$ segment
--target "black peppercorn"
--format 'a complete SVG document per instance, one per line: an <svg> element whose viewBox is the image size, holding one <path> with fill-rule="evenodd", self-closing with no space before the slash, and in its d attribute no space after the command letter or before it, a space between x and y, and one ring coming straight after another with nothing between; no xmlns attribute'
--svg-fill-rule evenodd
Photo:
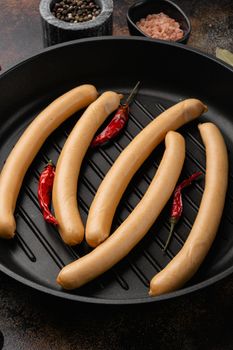
<svg viewBox="0 0 233 350"><path fill-rule="evenodd" d="M96 4L94 0L63 0L61 1L57 1L54 5L52 9L52 12L55 17L61 20L72 23L77 23L82 22L89 21L95 18L99 15L101 11L100 7Z"/></svg>

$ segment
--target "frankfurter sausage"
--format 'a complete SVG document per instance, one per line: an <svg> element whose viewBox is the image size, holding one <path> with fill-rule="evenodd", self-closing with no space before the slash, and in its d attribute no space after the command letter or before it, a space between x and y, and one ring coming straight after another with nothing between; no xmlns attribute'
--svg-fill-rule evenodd
<svg viewBox="0 0 233 350"><path fill-rule="evenodd" d="M0 181L0 237L8 239L13 238L14 234L15 234L16 224L14 217L14 212L17 199L25 174L36 155L46 139L60 124L77 111L85 107L97 98L97 92L95 87L91 85L83 85L73 89L56 99L35 118L27 128L14 147L7 159L1 172Z"/></svg>
<svg viewBox="0 0 233 350"><path fill-rule="evenodd" d="M134 247L145 235L153 223L156 219L167 202L173 191L180 174L183 164L185 156L185 143L183 137L177 133L172 131L167 134L165 141L166 149L158 169L152 181L145 194L139 203L127 218L111 236L87 255L73 262L62 269L57 278L57 282L65 289L73 289L81 286L105 272L127 255Z"/></svg>
<svg viewBox="0 0 233 350"><path fill-rule="evenodd" d="M201 101L194 99L188 99L175 105L164 112L141 131L119 156L105 177L100 186L91 205L87 219L86 232L86 238L87 242L90 246L95 247L107 238L109 235L114 214L121 198L128 184L133 176L145 160L157 145L162 141L169 130L175 130L184 124L196 118L208 109Z"/></svg>
<svg viewBox="0 0 233 350"><path fill-rule="evenodd" d="M190 233L184 245L180 251L163 270L156 275L151 281L149 295L154 296L171 292L181 287L193 276L200 266L208 252L216 235L223 211L228 181L228 160L227 151L224 140L218 128L212 123L199 124L199 128L203 142L206 148L206 172L205 187L198 213Z"/></svg>
<svg viewBox="0 0 233 350"><path fill-rule="evenodd" d="M96 132L107 117L111 113L118 108L122 95L109 91L104 93L94 102L88 107L73 129L66 141L58 160L55 174L52 198L54 208L55 216L58 221L58 230L63 240L66 244L73 245L80 243L83 239L84 235L84 227L79 212L77 202L77 186L79 173L82 161L91 142Z"/></svg>

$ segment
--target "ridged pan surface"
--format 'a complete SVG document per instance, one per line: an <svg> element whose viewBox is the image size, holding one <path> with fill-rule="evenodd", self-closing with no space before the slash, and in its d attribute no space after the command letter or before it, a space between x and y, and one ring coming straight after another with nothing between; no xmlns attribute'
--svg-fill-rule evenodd
<svg viewBox="0 0 233 350"><path fill-rule="evenodd" d="M0 240L0 270L25 284L50 294L73 300L92 303L115 304L128 304L150 302L175 297L207 286L233 272L233 172L232 168L233 128L233 100L232 96L233 72L229 67L206 55L184 46L135 38L102 38L83 40L53 47L31 58L11 69L0 76L0 168L24 130L37 114L54 99L71 88L84 83L93 83L100 92L110 89L128 94L137 81L141 80L141 87L130 109L130 119L124 132L112 143L98 149L89 149L82 166L77 196L82 217L85 223L92 200L98 187L114 161L136 135L165 109L183 99L191 97L199 98L208 105L209 110L207 114L179 130L185 138L187 150L185 163L180 180L197 171L205 172L205 151L197 127L198 122L213 121L221 129L228 147L230 164L229 185L224 213L216 239L208 255L196 276L179 291L155 298L148 297L148 287L150 279L168 263L182 247L191 229L197 213L204 186L204 178L185 190L184 199L184 215L176 227L175 234L165 255L162 250L169 231L169 221L170 201L146 236L132 252L111 270L87 285L74 291L64 291L56 283L56 276L62 267L90 251L85 242L73 248L64 245L55 229L44 222L37 200L38 177L48 160L52 159L55 164L67 136L82 113L76 114L55 131L48 139L32 164L25 178L16 207L17 233L14 239L10 241ZM131 181L117 210L113 223L112 232L125 219L141 199L156 171L164 151L163 142L152 154Z"/></svg>

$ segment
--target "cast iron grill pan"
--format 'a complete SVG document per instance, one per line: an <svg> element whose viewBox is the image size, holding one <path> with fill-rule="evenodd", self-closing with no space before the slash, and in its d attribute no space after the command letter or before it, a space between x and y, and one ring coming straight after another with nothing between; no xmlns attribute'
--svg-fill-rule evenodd
<svg viewBox="0 0 233 350"><path fill-rule="evenodd" d="M110 89L128 94L137 81L141 79L141 88L130 110L130 119L124 132L112 143L98 149L88 151L81 170L78 195L78 201L83 221L86 221L89 208L97 189L106 173L120 153L139 132L165 109L182 99L189 97L199 98L208 105L209 110L206 115L179 130L185 138L187 150L185 163L180 180L197 171L205 172L205 151L197 127L197 123L209 120L215 122L223 133L228 147L230 164L229 183L225 209L217 237L205 261L196 276L181 290L161 297L153 298L148 296L149 280L168 263L182 247L191 229L197 213L204 186L204 176L192 186L186 189L184 196L184 214L176 228L174 236L165 255L162 250L169 231L169 215L171 200L167 205L156 222L142 241L129 255L107 273L80 289L68 292L61 289L55 282L59 270L68 263L88 253L90 249L85 242L73 248L64 245L54 227L45 223L41 214L37 199L37 187L39 175L48 160L52 159L55 164L65 141L81 112L69 119L49 137L28 171L16 206L17 232L16 237L10 241L0 240L0 270L28 285L48 293L69 299L93 303L124 304L149 302L173 297L193 291L215 282L233 271L233 240L232 231L233 191L232 187L233 171L231 166L233 141L232 99L230 93L233 82L233 73L230 68L205 55L180 45L133 38L105 38L83 40L61 45L45 51L11 69L0 77L0 166L2 167L7 156L30 121L52 100L72 87L85 83L94 83L100 92ZM142 166L128 186L115 215L112 230L119 226L141 199L155 173L164 152L163 142Z"/></svg>

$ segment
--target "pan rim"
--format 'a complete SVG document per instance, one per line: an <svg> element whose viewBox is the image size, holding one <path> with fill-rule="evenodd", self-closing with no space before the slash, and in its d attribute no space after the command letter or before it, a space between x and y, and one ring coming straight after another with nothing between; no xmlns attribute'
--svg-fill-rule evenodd
<svg viewBox="0 0 233 350"><path fill-rule="evenodd" d="M233 266L218 274L206 280L192 286L181 289L173 292L158 296L154 297L148 297L147 295L144 297L128 299L108 299L104 298L92 297L70 294L66 291L53 290L48 287L43 286L24 277L19 275L1 264L0 265L0 270L7 275L17 281L27 286L36 290L59 298L77 302L81 302L90 304L107 305L111 306L120 305L136 305L156 302L160 302L164 301L169 300L183 296L187 294L193 293L208 287L222 280L228 276L233 273Z"/></svg>
<svg viewBox="0 0 233 350"><path fill-rule="evenodd" d="M92 297L70 294L66 291L54 290L48 287L44 286L18 274L0 263L0 271L19 282L38 291L63 299L91 304L110 305L135 305L168 300L198 291L222 280L233 273L233 266L232 266L210 278L206 279L206 280L182 289L156 297L148 297L147 295L144 297L128 299L111 299ZM218 64L233 73L233 68L229 65L212 55L204 52L196 48L186 46L180 43L167 42L162 40L156 40L143 37L125 36L105 36L101 37L95 37L75 40L39 50L36 54L30 56L7 69L7 70L0 73L0 80L2 79L22 66L37 59L48 52L58 50L63 47L74 46L84 43L102 41L128 41L143 42L141 41L149 42L153 45L160 45L178 47L182 49L204 57Z"/></svg>
<svg viewBox="0 0 233 350"><path fill-rule="evenodd" d="M211 54L204 52L200 49L185 45L181 43L175 42L171 42L163 40L157 39L151 39L146 37L132 36L127 35L123 36L106 36L86 38L68 41L68 42L58 44L45 48L39 49L37 53L29 56L15 64L14 64L7 69L0 72L0 79L12 71L29 62L48 52L57 50L61 48L75 45L87 42L110 41L140 41L149 42L156 45L158 44L166 46L178 47L184 50L189 51L193 53L198 54L213 61L227 69L231 72L233 72L233 67Z"/></svg>

